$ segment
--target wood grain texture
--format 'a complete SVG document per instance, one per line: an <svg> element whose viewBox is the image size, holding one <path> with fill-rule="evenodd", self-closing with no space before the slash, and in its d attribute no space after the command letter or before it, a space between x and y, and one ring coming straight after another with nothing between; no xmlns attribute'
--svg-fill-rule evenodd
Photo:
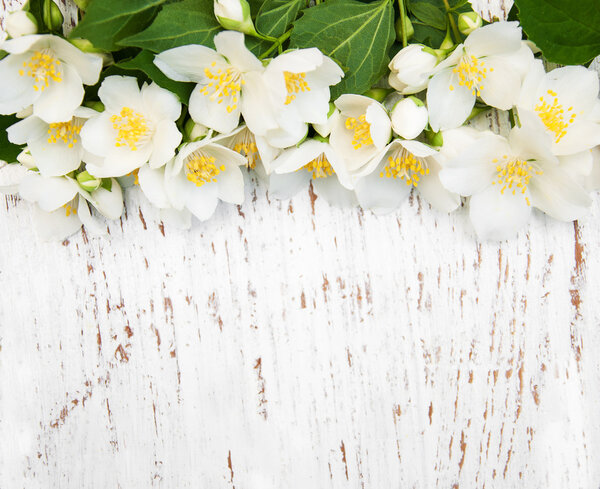
<svg viewBox="0 0 600 489"><path fill-rule="evenodd" d="M310 192L285 202L271 200L263 187L248 188L246 202L240 207L221 205L212 219L185 233L169 227L135 189L128 191L124 218L109 225L110 237L99 238L80 233L62 243L42 243L34 236L27 203L8 197L0 217L0 488L235 488L239 489L322 488L566 488L597 489L600 484L600 327L600 261L598 256L600 203L596 197L590 217L577 223L560 223L536 214L530 226L511 241L498 243L477 242L464 209L449 216L438 214L417 197L411 198L395 213L381 218L360 210L332 208ZM491 115L479 122L497 128L506 123ZM499 6L481 7L483 11L501 13Z"/></svg>

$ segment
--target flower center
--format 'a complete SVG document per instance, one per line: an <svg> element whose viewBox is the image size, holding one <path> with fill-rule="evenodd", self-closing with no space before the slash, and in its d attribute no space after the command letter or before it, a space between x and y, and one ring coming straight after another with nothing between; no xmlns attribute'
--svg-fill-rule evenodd
<svg viewBox="0 0 600 489"><path fill-rule="evenodd" d="M77 209L75 204L75 200L73 200L61 206L65 209L65 214L68 218L71 215L76 215L77 213Z"/></svg>
<svg viewBox="0 0 600 489"><path fill-rule="evenodd" d="M283 72L285 80L286 88L288 94L286 98L285 105L289 105L292 101L296 99L296 94L300 92L310 91L311 90L308 84L305 80L306 73L293 73L286 71Z"/></svg>
<svg viewBox="0 0 600 489"><path fill-rule="evenodd" d="M237 135L233 145L233 150L247 158L247 168L254 169L260 158L254 136L246 127Z"/></svg>
<svg viewBox="0 0 600 489"><path fill-rule="evenodd" d="M502 155L502 161L496 158L491 161L496 165L497 179L491 183L503 186L499 189L502 195L506 189L511 190L514 196L518 190L521 194L525 194L529 182L533 175L542 175L543 171L538 168L532 161L523 160L516 158L509 159L507 155ZM526 195L525 199L528 205L530 205L529 199Z"/></svg>
<svg viewBox="0 0 600 489"><path fill-rule="evenodd" d="M115 147L128 146L130 150L135 151L138 149L136 145L147 133L149 129L146 119L142 114L136 112L132 109L128 107L123 107L119 115L115 114L111 116L111 121L114 129L118 131L115 140Z"/></svg>
<svg viewBox="0 0 600 489"><path fill-rule="evenodd" d="M417 187L421 176L428 175L430 171L425 160L415 156L403 147L392 156L388 157L388 162L380 174L380 178L399 178L405 180L406 185Z"/></svg>
<svg viewBox="0 0 600 489"><path fill-rule="evenodd" d="M70 122L50 123L49 125L47 142L53 144L57 143L61 141L67 144L68 148L72 148L78 141L77 137L79 134L84 123L79 118L73 118Z"/></svg>
<svg viewBox="0 0 600 489"><path fill-rule="evenodd" d="M205 155L200 153L193 153L186 163L187 179L199 187L210 182L217 182L217 177L220 173L225 171L225 165L218 167L215 164L216 159L214 157Z"/></svg>
<svg viewBox="0 0 600 489"><path fill-rule="evenodd" d="M232 67L229 67L224 70L220 68L213 71L209 68L205 68L204 73L206 77L211 81L199 90L204 96L209 96L211 101L218 100L217 104L221 104L225 98L231 98L232 104L227 106L227 112L230 113L237 108L238 96L242 86L246 83L242 78L241 73ZM216 65L215 61L210 65L214 69Z"/></svg>
<svg viewBox="0 0 600 489"><path fill-rule="evenodd" d="M357 119L353 117L348 117L345 122L345 128L354 132L352 141L352 145L356 151L363 146L367 146L373 144L370 132L370 123L366 121L366 114L363 114Z"/></svg>
<svg viewBox="0 0 600 489"><path fill-rule="evenodd" d="M56 82L62 82L62 77L59 70L60 60L51 55L47 49L42 51L35 51L29 61L23 62L23 67L27 69L26 72L24 68L19 70L19 75L24 77L25 73L35 79L34 88L36 91L44 89L49 86L50 79Z"/></svg>
<svg viewBox="0 0 600 489"><path fill-rule="evenodd" d="M318 157L312 160L307 164L301 167L309 172L312 172L312 179L323 178L329 177L335 173L333 168L323 152Z"/></svg>
<svg viewBox="0 0 600 489"><path fill-rule="evenodd" d="M541 120L548 130L554 133L555 137L556 144L566 135L569 125L573 123L577 115L573 111L573 107L569 107L565 113L562 105L558 103L557 93L551 90L546 90L552 103L545 100L545 95L539 98L540 103L535 106L535 110Z"/></svg>
<svg viewBox="0 0 600 489"><path fill-rule="evenodd" d="M487 76L488 69L483 67L485 63L474 56L464 55L453 69L453 73L458 74L458 85L467 87L472 93L474 95L480 96L483 87L482 82ZM449 89L454 91L454 86L450 84ZM490 68L490 73L494 68Z"/></svg>

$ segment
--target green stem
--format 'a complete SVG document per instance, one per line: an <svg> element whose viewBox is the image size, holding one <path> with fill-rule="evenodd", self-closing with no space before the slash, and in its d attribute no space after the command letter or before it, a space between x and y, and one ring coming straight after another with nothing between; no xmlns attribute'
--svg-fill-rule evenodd
<svg viewBox="0 0 600 489"><path fill-rule="evenodd" d="M291 28L281 36L278 38L273 38L274 42L272 46L266 51L259 56L259 59L264 59L276 49L279 49L280 53L281 52L281 48L283 43L289 38L293 29L294 28Z"/></svg>
<svg viewBox="0 0 600 489"><path fill-rule="evenodd" d="M407 46L407 42L406 21L406 11L404 3L404 0L398 0L399 12L400 16L401 28L401 36L403 48Z"/></svg>
<svg viewBox="0 0 600 489"><path fill-rule="evenodd" d="M453 16L452 15L450 6L448 2L448 0L443 0L446 11L455 40L457 43L461 43L462 39L459 32Z"/></svg>

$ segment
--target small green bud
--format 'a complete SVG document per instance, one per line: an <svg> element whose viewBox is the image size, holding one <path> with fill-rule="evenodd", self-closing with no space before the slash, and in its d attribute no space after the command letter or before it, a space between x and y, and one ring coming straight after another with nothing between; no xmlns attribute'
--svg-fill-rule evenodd
<svg viewBox="0 0 600 489"><path fill-rule="evenodd" d="M228 30L233 30L255 36L257 35L251 16L250 6L247 0L214 0L214 14L221 26Z"/></svg>
<svg viewBox="0 0 600 489"><path fill-rule="evenodd" d="M389 94L394 91L392 89L376 88L371 88L362 95L373 99L379 102L383 102L388 95Z"/></svg>
<svg viewBox="0 0 600 489"><path fill-rule="evenodd" d="M88 192L92 192L98 189L102 184L102 178L97 178L93 176L86 171L77 174L76 179L80 187L84 190Z"/></svg>
<svg viewBox="0 0 600 489"><path fill-rule="evenodd" d="M475 30L481 27L483 23L482 19L476 12L472 11L470 12L466 12L459 14L458 19L458 28L461 33L465 35L468 35Z"/></svg>
<svg viewBox="0 0 600 489"><path fill-rule="evenodd" d="M437 132L435 132L431 130L426 130L425 133L428 140L431 145L435 147L439 147L443 146L443 136L441 131Z"/></svg>
<svg viewBox="0 0 600 489"><path fill-rule="evenodd" d="M106 109L103 103L99 101L85 101L83 105L97 111L98 112L102 112Z"/></svg>
<svg viewBox="0 0 600 489"><path fill-rule="evenodd" d="M74 39L69 39L68 41L83 52L94 53L103 53L104 51L100 49L95 47L89 40L81 38L76 38Z"/></svg>
<svg viewBox="0 0 600 489"><path fill-rule="evenodd" d="M186 122L184 126L184 133L186 140L191 142L196 141L205 137L208 131L207 127L201 124L195 123L190 117Z"/></svg>
<svg viewBox="0 0 600 489"><path fill-rule="evenodd" d="M62 26L64 18L58 6L51 0L45 0L43 6L43 20L47 28L51 31L58 31Z"/></svg>
<svg viewBox="0 0 600 489"><path fill-rule="evenodd" d="M414 34L414 28L408 16L404 16L406 35L407 40L411 38ZM398 41L402 41L402 28L401 17L398 17L395 23L396 38Z"/></svg>

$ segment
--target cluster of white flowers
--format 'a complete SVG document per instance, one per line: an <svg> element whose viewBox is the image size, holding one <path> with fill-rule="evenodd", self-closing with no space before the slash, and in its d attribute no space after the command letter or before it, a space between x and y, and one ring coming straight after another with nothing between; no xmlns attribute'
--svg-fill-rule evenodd
<svg viewBox="0 0 600 489"><path fill-rule="evenodd" d="M9 141L27 146L18 161L28 170L16 189L23 198L37 204L40 229L44 237L61 238L77 230L81 223L99 233L107 227L94 218L96 212L109 219L119 218L123 205L121 185L137 185L152 204L188 227L192 215L203 221L213 214L219 200L240 205L244 199L245 174L252 171L267 184L271 195L287 199L312 182L315 192L332 204L358 204L379 214L395 210L414 188L438 211L453 212L467 197L471 221L481 238L504 239L524 225L534 207L560 220L574 220L585 214L591 203L588 192L597 186L600 146L600 105L597 73L580 66L558 68L547 73L524 41L517 22L499 22L475 29L464 42L445 54L420 45L408 45L390 62L389 86L378 99L348 93L331 102L330 89L345 76L341 68L316 48L292 50L262 61L246 48L243 32L225 31L214 36L216 50L200 45L181 46L156 55L155 65L172 80L195 84L188 105L190 121L181 117L182 105L175 95L153 83L139 87L136 77L107 76L98 89L99 102L83 105L83 84L97 84L102 65L101 57L83 53L63 39L50 35L26 35L5 42L0 48L11 53L0 62L0 114L17 114L22 120L8 129ZM513 113L516 124L506 137L463 125L483 105Z"/></svg>

